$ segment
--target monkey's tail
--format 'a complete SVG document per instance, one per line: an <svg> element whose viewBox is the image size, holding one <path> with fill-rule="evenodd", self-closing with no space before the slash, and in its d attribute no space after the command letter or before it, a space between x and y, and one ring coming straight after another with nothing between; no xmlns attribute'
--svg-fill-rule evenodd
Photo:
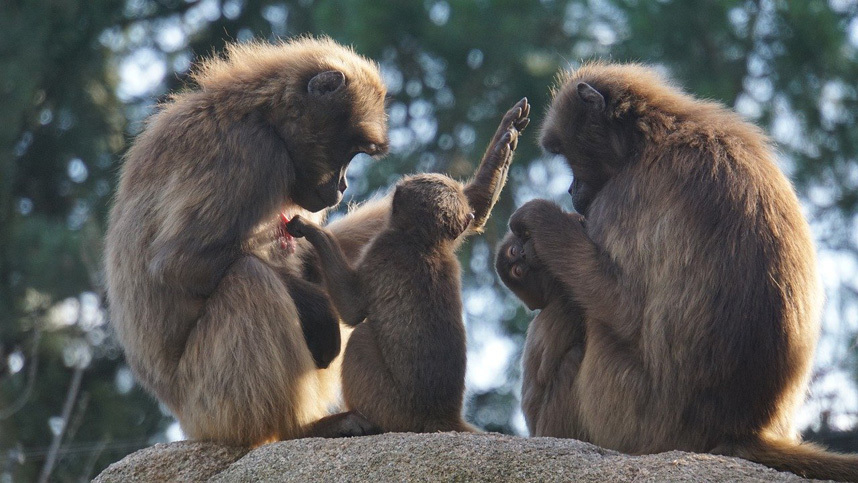
<svg viewBox="0 0 858 483"><path fill-rule="evenodd" d="M736 456L756 462L781 471L788 471L807 478L854 482L858 482L858 454L843 454L827 451L823 448L811 443L799 443L787 440L763 437L756 442L738 446L733 453Z"/></svg>

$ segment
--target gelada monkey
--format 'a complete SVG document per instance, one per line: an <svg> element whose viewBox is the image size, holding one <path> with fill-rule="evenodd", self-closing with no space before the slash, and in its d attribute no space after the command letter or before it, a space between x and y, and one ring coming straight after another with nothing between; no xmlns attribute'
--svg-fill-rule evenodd
<svg viewBox="0 0 858 483"><path fill-rule="evenodd" d="M465 327L462 320L461 269L455 253L475 216L469 201L474 198L475 184L464 187L458 182L440 174L423 174L405 178L397 184L393 195L389 221L369 244L353 269L331 232L299 217L294 218L286 227L296 237L304 237L315 246L321 263L323 277L329 293L345 323L356 327L347 345L343 362L343 396L348 409L360 413L383 432L475 431L461 416L465 385L466 355ZM505 116L482 166L489 173L508 170L519 132L528 124L529 105L523 100ZM488 213L480 209L479 219L486 220Z"/></svg>
<svg viewBox="0 0 858 483"><path fill-rule="evenodd" d="M106 269L111 321L131 367L141 384L171 409L189 438L244 445L308 435L362 434L368 424L354 416L314 426L336 400L337 370L325 370L341 350L339 320L322 286L305 277L311 253L305 243L278 234L278 214L321 221L326 207L338 204L346 187L346 170L355 153L382 154L387 150L385 90L376 65L328 39L302 38L277 44L249 43L228 45L225 56L202 61L192 76L198 87L174 95L149 120L125 158L106 237ZM360 240L360 219L341 224L339 233Z"/></svg>
<svg viewBox="0 0 858 483"><path fill-rule="evenodd" d="M570 190L577 213L566 213L554 204L540 199L524 205L510 219L511 234L502 245L496 262L504 281L534 307L545 307L530 326L524 356L523 410L534 435L572 437L628 453L643 454L677 449L737 456L807 477L858 481L858 456L835 454L799 440L792 418L804 398L819 330L821 295L811 234L789 181L777 168L769 142L762 132L719 104L695 100L643 65L588 64L562 78L542 127L541 144L547 151L564 156L575 177ZM567 304L565 312L552 307Z"/></svg>

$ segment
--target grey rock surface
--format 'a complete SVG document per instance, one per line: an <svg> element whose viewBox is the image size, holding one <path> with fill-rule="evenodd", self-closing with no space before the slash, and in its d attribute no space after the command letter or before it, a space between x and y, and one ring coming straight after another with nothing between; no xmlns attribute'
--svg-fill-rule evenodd
<svg viewBox="0 0 858 483"><path fill-rule="evenodd" d="M183 442L157 445L134 453L107 468L96 480L100 482L171 481L215 481L219 482L296 481L303 482L472 481L602 482L607 481L663 482L670 481L705 482L746 481L807 481L795 475L780 472L737 458L674 451L655 455L629 456L575 440L548 438L525 438L493 434L434 433L429 434L392 433L376 436L339 439L304 439L267 444L250 451L204 443Z"/></svg>

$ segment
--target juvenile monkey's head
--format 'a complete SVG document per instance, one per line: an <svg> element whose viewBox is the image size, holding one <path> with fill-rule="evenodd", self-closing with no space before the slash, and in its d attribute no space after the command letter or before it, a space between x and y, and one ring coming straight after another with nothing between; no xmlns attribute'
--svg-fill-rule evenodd
<svg viewBox="0 0 858 483"><path fill-rule="evenodd" d="M563 156L573 172L573 182L569 190L576 210L585 215L593 199L606 183L626 165L634 160L637 135L635 114L630 108L631 99L625 79L636 74L633 70L646 70L639 66L625 66L594 63L585 65L575 71L561 74L558 87L553 91L553 100L541 129L540 145L548 152Z"/></svg>
<svg viewBox="0 0 858 483"><path fill-rule="evenodd" d="M392 226L398 230L417 234L422 239L432 242L447 240L455 240L466 231L474 216L460 183L446 176L438 174L422 174L404 178L397 184L393 198L391 220Z"/></svg>
<svg viewBox="0 0 858 483"><path fill-rule="evenodd" d="M293 165L293 176L289 189L290 200L313 213L338 203L347 187L346 170L352 159L361 152L376 157L388 151L387 120L385 109L386 90L376 64L358 55L354 51L327 38L304 37L274 44L259 42L228 45L224 58L210 59L201 65L194 77L204 90L219 92L220 110L232 109L231 114L238 117L260 115L271 131L285 146Z"/></svg>

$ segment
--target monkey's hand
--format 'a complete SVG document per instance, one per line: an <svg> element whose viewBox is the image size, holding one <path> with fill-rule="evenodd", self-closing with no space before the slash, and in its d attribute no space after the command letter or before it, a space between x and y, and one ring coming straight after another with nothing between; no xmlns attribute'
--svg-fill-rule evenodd
<svg viewBox="0 0 858 483"><path fill-rule="evenodd" d="M545 261L557 259L557 254L561 255L560 259L566 259L562 255L569 252L571 247L575 247L578 243L589 240L584 228L584 217L579 214L566 212L556 203L542 199L536 199L528 202L514 212L510 219L509 224L510 229L522 242L525 255L533 261L541 260ZM551 264L545 263L549 268Z"/></svg>
<svg viewBox="0 0 858 483"><path fill-rule="evenodd" d="M296 238L302 238L312 234L313 233L320 230L320 227L308 220L303 219L300 215L296 215L286 225L286 229L289 234Z"/></svg>
<svg viewBox="0 0 858 483"><path fill-rule="evenodd" d="M471 229L478 232L482 230L506 182L509 168L521 132L525 129L529 122L530 106L526 98L523 98L505 114L477 170L474 178L465 188L465 193L475 216Z"/></svg>

